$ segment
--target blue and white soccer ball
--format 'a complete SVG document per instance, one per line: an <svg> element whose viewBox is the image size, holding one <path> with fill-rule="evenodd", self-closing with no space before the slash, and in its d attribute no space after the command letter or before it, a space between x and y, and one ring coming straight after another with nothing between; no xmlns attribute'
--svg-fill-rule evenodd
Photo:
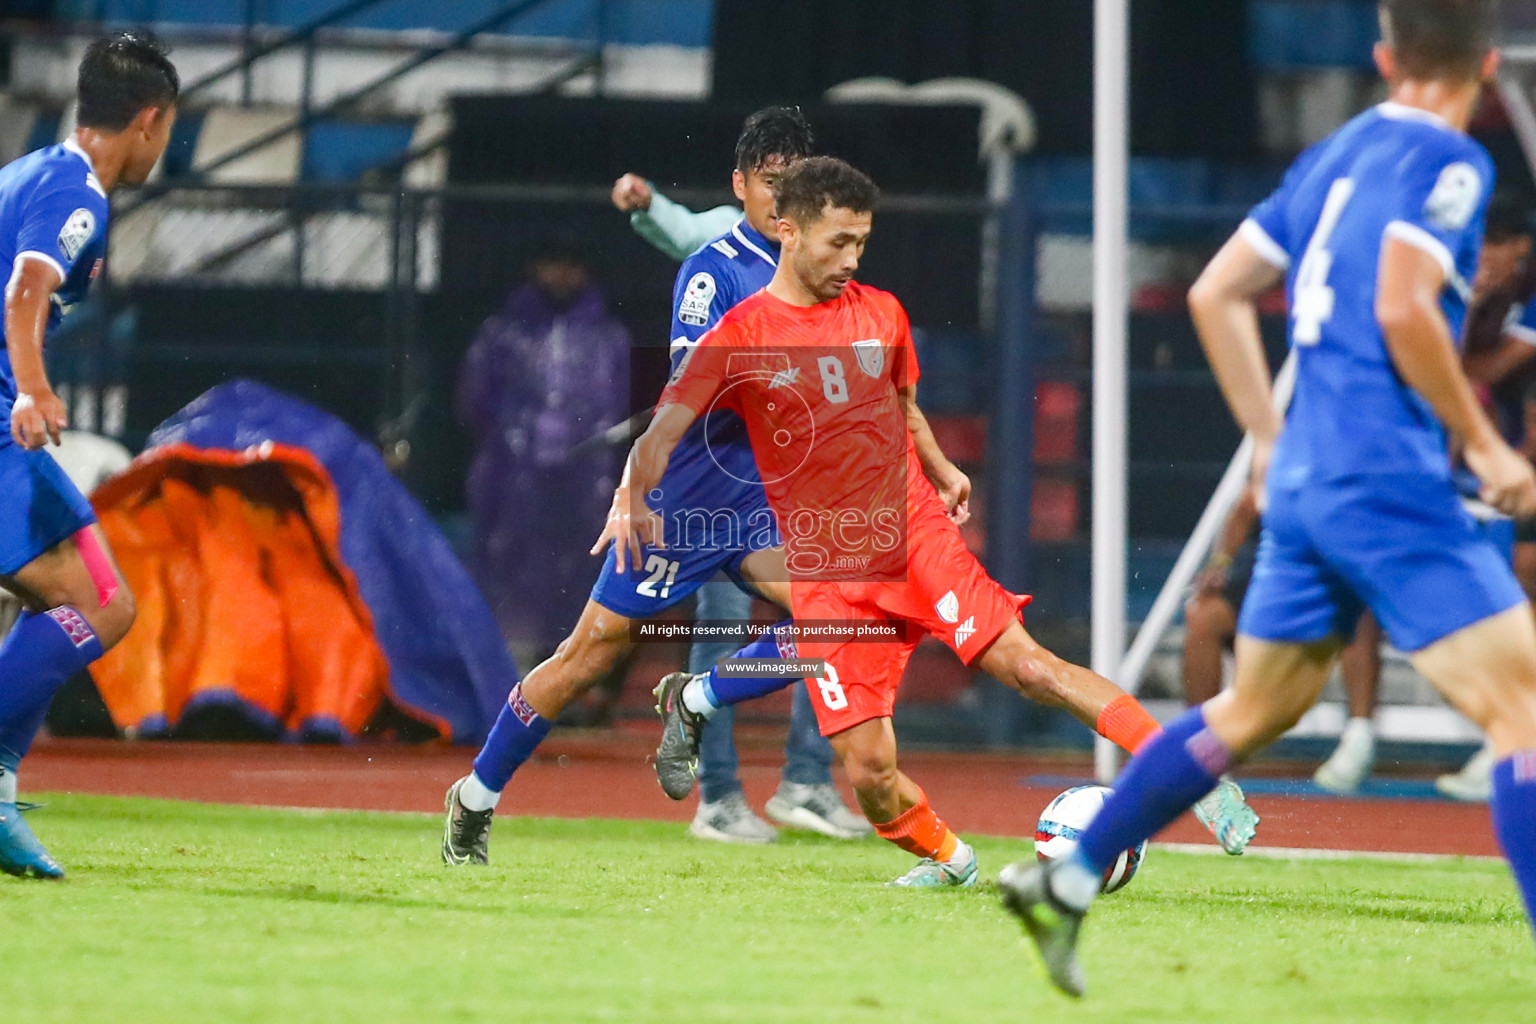
<svg viewBox="0 0 1536 1024"><path fill-rule="evenodd" d="M1113 791L1107 787L1096 785L1083 785L1066 790L1054 798L1042 812L1035 829L1035 851L1040 861L1049 861L1067 855L1075 849L1083 831L1098 813ZM1122 852L1105 872L1101 892L1107 894L1121 889L1131 881L1143 861L1147 843L1143 842L1136 847Z"/></svg>

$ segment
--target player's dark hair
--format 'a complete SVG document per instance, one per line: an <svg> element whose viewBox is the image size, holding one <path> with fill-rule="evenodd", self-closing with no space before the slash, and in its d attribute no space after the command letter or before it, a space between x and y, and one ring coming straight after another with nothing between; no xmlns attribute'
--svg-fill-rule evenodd
<svg viewBox="0 0 1536 1024"><path fill-rule="evenodd" d="M879 200L879 189L869 177L846 162L832 157L809 157L791 166L780 179L776 191L776 215L803 225L819 220L828 207L861 213L873 211Z"/></svg>
<svg viewBox="0 0 1536 1024"><path fill-rule="evenodd" d="M125 130L141 110L147 107L165 108L175 103L181 86L178 73L169 59L167 47L151 34L142 32L116 34L97 39L88 46L78 70L78 125L115 132Z"/></svg>
<svg viewBox="0 0 1536 1024"><path fill-rule="evenodd" d="M1379 6L1384 40L1392 47L1402 74L1409 78L1423 80L1447 79L1474 80L1480 76L1484 59L1492 48L1499 0L1380 0Z"/></svg>
<svg viewBox="0 0 1536 1024"><path fill-rule="evenodd" d="M1485 240L1496 244L1512 241L1522 237L1536 237L1536 219L1533 215L1532 204L1527 197L1508 192L1497 192L1490 201L1486 217Z"/></svg>
<svg viewBox="0 0 1536 1024"><path fill-rule="evenodd" d="M814 139L810 126L799 107L774 106L758 110L747 118L738 139L735 152L736 166L743 174L758 170L775 157L791 162L810 156L813 151Z"/></svg>

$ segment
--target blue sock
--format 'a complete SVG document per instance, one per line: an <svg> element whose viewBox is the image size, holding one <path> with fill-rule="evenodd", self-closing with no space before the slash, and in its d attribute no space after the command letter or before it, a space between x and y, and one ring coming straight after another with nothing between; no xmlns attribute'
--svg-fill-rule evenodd
<svg viewBox="0 0 1536 1024"><path fill-rule="evenodd" d="M1494 829L1526 905L1528 916L1536 915L1536 751L1521 751L1495 765L1492 774L1492 814Z"/></svg>
<svg viewBox="0 0 1536 1024"><path fill-rule="evenodd" d="M474 773L487 788L498 794L505 788L515 771L527 760L549 732L554 723L535 712L523 697L520 683L514 686L474 764Z"/></svg>
<svg viewBox="0 0 1536 1024"><path fill-rule="evenodd" d="M38 702L33 708L18 712L14 717L0 724L0 767L15 772L21 759L26 756L34 739L41 729L52 701L51 697Z"/></svg>
<svg viewBox="0 0 1536 1024"><path fill-rule="evenodd" d="M711 667L702 682L707 699L716 707L732 705L772 693L800 682L800 677L773 676L751 677L721 677L716 668ZM765 659L792 658L797 657L793 639L788 630L791 620L784 620L772 626L756 639L736 652L731 659Z"/></svg>
<svg viewBox="0 0 1536 1024"><path fill-rule="evenodd" d="M103 655L101 643L88 623L74 608L63 606L40 613L24 613L0 647L0 765L13 771L30 746L53 695L69 678Z"/></svg>
<svg viewBox="0 0 1536 1024"><path fill-rule="evenodd" d="M1114 792L1084 834L1076 854L1097 877L1114 863L1120 853L1153 836L1215 787L1219 777L1231 761L1231 751L1206 727L1202 709L1190 709L1142 748L1114 784Z"/></svg>

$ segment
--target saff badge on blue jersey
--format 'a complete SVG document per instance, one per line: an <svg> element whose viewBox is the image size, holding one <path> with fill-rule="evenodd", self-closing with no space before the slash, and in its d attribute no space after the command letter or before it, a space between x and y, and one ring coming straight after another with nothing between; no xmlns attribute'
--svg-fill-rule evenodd
<svg viewBox="0 0 1536 1024"><path fill-rule="evenodd" d="M1425 205L1425 216L1434 224L1446 231L1458 231L1465 228L1478 208L1483 186L1477 170L1470 163L1458 162L1449 165L1442 171Z"/></svg>
<svg viewBox="0 0 1536 1024"><path fill-rule="evenodd" d="M678 319L683 323L695 326L705 326L708 322L710 308L717 291L716 281L708 272L698 272L690 279L686 287L678 308Z"/></svg>
<svg viewBox="0 0 1536 1024"><path fill-rule="evenodd" d="M94 215L87 208L78 208L70 215L57 238L58 245L69 261L73 262L92 237L95 231Z"/></svg>

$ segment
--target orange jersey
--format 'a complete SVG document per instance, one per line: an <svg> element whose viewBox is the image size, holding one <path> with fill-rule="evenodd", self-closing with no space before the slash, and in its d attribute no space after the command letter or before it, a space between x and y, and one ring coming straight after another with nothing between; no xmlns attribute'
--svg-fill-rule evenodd
<svg viewBox="0 0 1536 1024"><path fill-rule="evenodd" d="M795 578L879 580L904 578L909 527L945 512L935 490L923 475L913 447L898 390L915 384L919 374L908 318L898 299L886 292L851 282L838 299L809 307L793 306L762 290L735 306L690 352L663 393L659 404L683 404L704 418L720 407L737 412L746 424L759 471L786 542L788 563Z"/></svg>

